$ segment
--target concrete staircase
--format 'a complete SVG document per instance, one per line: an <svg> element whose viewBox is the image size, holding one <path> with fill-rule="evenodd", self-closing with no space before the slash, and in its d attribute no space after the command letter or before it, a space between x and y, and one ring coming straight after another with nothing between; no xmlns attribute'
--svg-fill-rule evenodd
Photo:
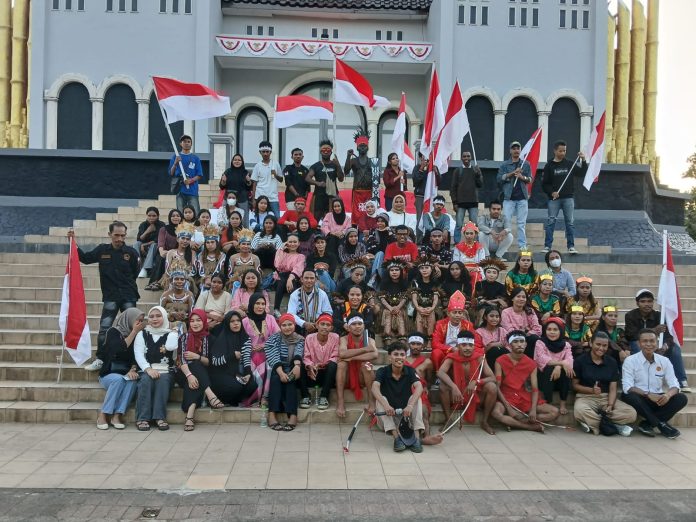
<svg viewBox="0 0 696 522"><path fill-rule="evenodd" d="M64 357L61 383L56 383L62 343L58 327L58 318L66 258L65 254L49 253L5 253L0 253L0 422L94 422L104 394L96 375L75 367L68 356ZM633 308L635 290L644 287L657 289L660 267L653 264L598 264L578 262L565 266L575 274L584 273L593 276L595 294L600 300L613 299L623 312ZM95 220L75 220L74 225L78 244L86 248L107 241L108 224L117 218L128 225L131 239L144 216L146 207L152 205L159 207L163 218L174 204L174 196L166 195L154 200L141 201L137 207L121 207L116 214L98 214ZM677 266L686 326L685 361L692 385L696 387L696 349L691 348L696 340L696 266ZM97 266L82 266L86 294L88 315L94 346L101 310L101 299ZM259 422L261 411L256 409L225 408L221 411L202 411L197 416L197 422ZM51 227L48 236L25 236L25 245L66 245L66 227ZM313 409L300 411L300 420L304 422L337 422L333 408L323 412ZM169 420L174 423L183 423L184 415L180 408L181 390L174 388L170 399ZM696 394L675 421L678 426L696 425ZM140 308L145 311L158 302L159 293L144 291L146 280L140 279L138 283L141 290ZM538 251L543 245L543 226L534 224L528 226L529 246ZM610 247L589 246L581 237L576 243L585 254L609 254ZM210 207L218 192L204 185L201 189L201 207ZM349 401L347 422L352 422L360 413L362 405ZM436 404L433 419L434 424L443 422L441 409ZM386 353L381 351L378 365L387 363ZM132 408L127 415L129 421L133 420ZM352 400L352 393L346 392L346 400ZM335 406L335 391L330 401ZM572 422L572 417L568 416L563 422ZM580 256L574 259L586 259L591 256Z"/></svg>

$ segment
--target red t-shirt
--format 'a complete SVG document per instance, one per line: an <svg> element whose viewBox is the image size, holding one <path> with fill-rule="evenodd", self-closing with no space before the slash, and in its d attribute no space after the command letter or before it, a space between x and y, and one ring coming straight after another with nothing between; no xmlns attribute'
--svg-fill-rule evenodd
<svg viewBox="0 0 696 522"><path fill-rule="evenodd" d="M418 250L416 244L408 240L404 247L400 247L397 242L390 243L387 247L385 253L385 261L393 259L396 259L407 262L414 262L418 256Z"/></svg>

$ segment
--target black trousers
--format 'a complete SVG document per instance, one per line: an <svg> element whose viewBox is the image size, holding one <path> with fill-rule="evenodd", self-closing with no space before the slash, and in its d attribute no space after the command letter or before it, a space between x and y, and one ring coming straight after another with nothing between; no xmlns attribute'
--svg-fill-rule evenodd
<svg viewBox="0 0 696 522"><path fill-rule="evenodd" d="M496 359L502 355L510 353L510 351L503 347L492 347L487 351L485 356L487 364L494 373L495 369L495 363Z"/></svg>
<svg viewBox="0 0 696 522"><path fill-rule="evenodd" d="M337 368L337 364L334 362L329 362L325 368L317 372L316 380L310 380L304 365L302 365L300 385L300 389L302 397L309 397L309 386L321 385L320 397L328 399L332 388L335 387Z"/></svg>
<svg viewBox="0 0 696 522"><path fill-rule="evenodd" d="M276 284L274 307L275 310L280 310L281 304L283 299L285 295L289 293L286 288L288 279L291 274L290 272L278 272L279 278ZM295 278L293 287L297 289L298 285L297 278Z"/></svg>
<svg viewBox="0 0 696 522"><path fill-rule="evenodd" d="M198 360L188 361L188 369L196 378L199 384L198 388L194 390L189 387L188 380L181 369L175 372L175 381L183 390L182 410L186 413L192 404L196 404L197 408L201 406L204 395L204 390L210 386L210 382L207 370Z"/></svg>
<svg viewBox="0 0 696 522"><path fill-rule="evenodd" d="M239 382L234 375L224 372L210 372L210 385L212 390L218 398L225 404L232 406L238 406L239 402L249 397L256 390L257 386L255 379L250 378L246 385Z"/></svg>
<svg viewBox="0 0 696 522"><path fill-rule="evenodd" d="M656 427L662 422L668 422L673 416L687 405L688 399L685 394L679 393L671 398L665 405L660 406L649 399L633 392L622 395L621 400L635 409L638 415L642 417L654 427Z"/></svg>
<svg viewBox="0 0 696 522"><path fill-rule="evenodd" d="M297 389L296 382L283 383L278 375L277 371L271 371L269 391L269 411L275 413L285 413L288 415L297 415L298 406L297 395Z"/></svg>
<svg viewBox="0 0 696 522"><path fill-rule="evenodd" d="M525 349L525 355L533 359L534 359L535 346L537 341L539 340L539 336L534 334L526 335L526 341L527 345Z"/></svg>
<svg viewBox="0 0 696 522"><path fill-rule="evenodd" d="M551 403L553 399L553 394L554 390L559 390L560 399L564 401L567 399L571 383L571 379L566 375L565 371L561 368L561 375L558 380L552 381L551 379L551 375L556 366L547 365L544 370L538 373L538 385L545 401Z"/></svg>
<svg viewBox="0 0 696 522"><path fill-rule="evenodd" d="M260 263L261 268L268 269L274 269L275 249L271 248L260 248L255 251L255 254L259 257Z"/></svg>

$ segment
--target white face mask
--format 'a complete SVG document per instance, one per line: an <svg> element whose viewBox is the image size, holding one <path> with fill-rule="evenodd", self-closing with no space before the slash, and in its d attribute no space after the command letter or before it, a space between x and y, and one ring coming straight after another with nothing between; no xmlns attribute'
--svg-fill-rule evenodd
<svg viewBox="0 0 696 522"><path fill-rule="evenodd" d="M233 198L228 198L227 201L227 205L231 206L235 206L237 200Z"/></svg>
<svg viewBox="0 0 696 522"><path fill-rule="evenodd" d="M554 259L549 261L549 265L553 268L557 268L561 266L561 259Z"/></svg>

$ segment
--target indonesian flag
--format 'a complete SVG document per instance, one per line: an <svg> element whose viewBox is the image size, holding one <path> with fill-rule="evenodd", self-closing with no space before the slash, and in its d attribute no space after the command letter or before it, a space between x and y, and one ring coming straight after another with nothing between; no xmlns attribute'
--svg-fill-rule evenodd
<svg viewBox="0 0 696 522"><path fill-rule="evenodd" d="M406 141L406 115L405 111L406 103L406 95L402 92L400 105L391 143L392 149L397 155L399 159L401 168L407 172L411 172L415 165L415 158Z"/></svg>
<svg viewBox="0 0 696 522"><path fill-rule="evenodd" d="M81 366L91 355L91 342L89 325L87 319L87 311L83 283L77 246L74 240L70 240L70 251L65 274L62 295L59 323L64 345L77 366Z"/></svg>
<svg viewBox="0 0 696 522"><path fill-rule="evenodd" d="M447 112L445 118L445 122L435 147L435 164L441 172L447 172L448 168L448 159L452 153L461 151L461 145L464 138L470 129L467 113L463 101L459 85L457 80L454 86L452 94L449 101Z"/></svg>
<svg viewBox="0 0 696 522"><path fill-rule="evenodd" d="M588 166L583 183L583 185L589 192L593 183L597 182L599 176L604 155L605 116L604 111L599 122L593 131L591 135L585 151L586 161L588 162Z"/></svg>
<svg viewBox="0 0 696 522"><path fill-rule="evenodd" d="M289 127L299 123L318 119L333 120L333 103L326 101L321 101L307 95L291 95L287 96L276 97L275 115L274 122L275 127L279 129Z"/></svg>
<svg viewBox="0 0 696 522"><path fill-rule="evenodd" d="M365 77L360 74L337 57L335 60L334 97L335 102L343 103L367 107L371 108L376 107L385 107L389 106L389 101L385 98L374 94L372 87Z"/></svg>
<svg viewBox="0 0 696 522"><path fill-rule="evenodd" d="M197 120L226 115L231 111L228 97L222 96L205 85L193 83L185 83L174 79L159 77L153 77L156 96L166 115L167 123L173 123L182 120Z"/></svg>
<svg viewBox="0 0 696 522"><path fill-rule="evenodd" d="M663 264L658 293L657 302L661 307L661 321L667 325L667 329L679 345L683 346L684 335L683 328L683 320L681 306L670 244L666 230L663 233ZM603 116L599 123L603 124Z"/></svg>
<svg viewBox="0 0 696 522"><path fill-rule="evenodd" d="M444 125L445 118L437 73L434 69L426 108L423 133L420 145L420 152L425 157L429 157L433 148L434 143Z"/></svg>
<svg viewBox="0 0 696 522"><path fill-rule="evenodd" d="M542 128L538 128L522 149L520 154L520 158L522 161L522 166L525 162L530 164L531 181L527 186L531 186L534 182L536 176L538 164L539 162L542 132Z"/></svg>

